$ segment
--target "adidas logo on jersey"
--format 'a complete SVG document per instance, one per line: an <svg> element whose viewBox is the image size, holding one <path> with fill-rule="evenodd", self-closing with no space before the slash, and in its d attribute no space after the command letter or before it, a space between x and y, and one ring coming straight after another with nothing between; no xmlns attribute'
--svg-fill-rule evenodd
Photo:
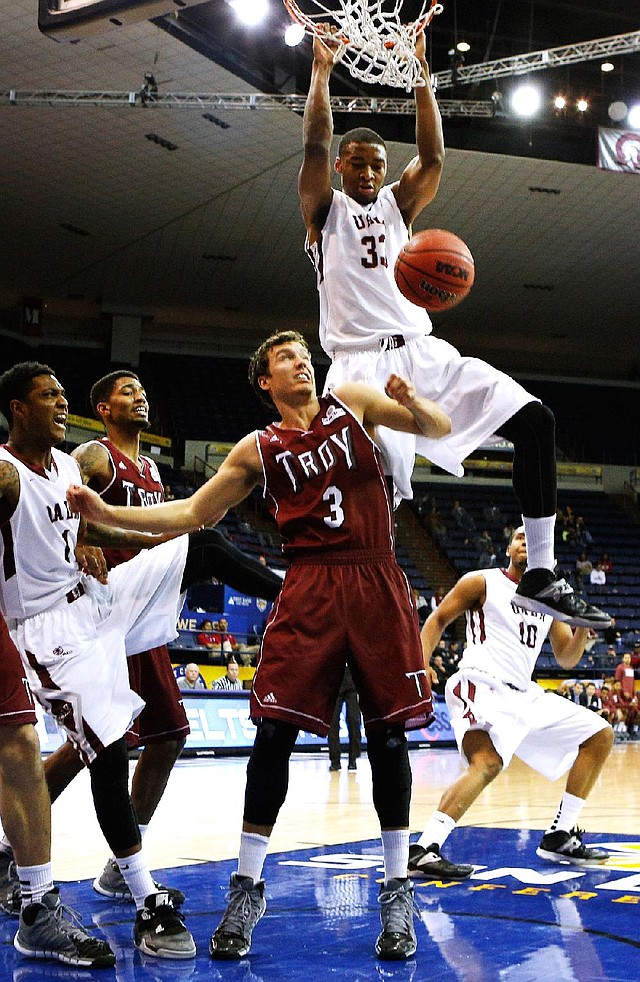
<svg viewBox="0 0 640 982"><path fill-rule="evenodd" d="M323 425L328 425L336 419L346 415L345 410L339 407L338 407L332 405L328 407L326 415L322 419Z"/></svg>
<svg viewBox="0 0 640 982"><path fill-rule="evenodd" d="M266 703L270 703L273 704L277 703L277 699L272 691L265 696L263 701Z"/></svg>

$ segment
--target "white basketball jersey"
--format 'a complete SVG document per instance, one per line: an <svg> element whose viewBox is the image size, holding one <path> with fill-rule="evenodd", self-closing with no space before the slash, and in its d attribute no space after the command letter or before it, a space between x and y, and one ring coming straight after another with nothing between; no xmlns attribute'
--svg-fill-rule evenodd
<svg viewBox="0 0 640 982"><path fill-rule="evenodd" d="M528 688L538 655L554 620L550 616L528 611L519 605L516 593L517 584L503 569L480 570L486 584L486 600L480 611L468 611L466 615L466 637L467 645L459 665L460 669L475 669L488 674L523 691Z"/></svg>
<svg viewBox="0 0 640 982"><path fill-rule="evenodd" d="M407 339L430 333L433 327L426 311L407 300L400 292L395 282L393 272L395 261L403 245L408 241L409 233L399 209L391 185L382 188L375 202L363 207L341 191L335 190L327 219L318 240L312 245L307 244L307 251L316 270L320 304L319 334L322 347L330 356L335 350L372 347L382 339L394 335L402 335Z"/></svg>
<svg viewBox="0 0 640 982"><path fill-rule="evenodd" d="M4 447L0 447L0 458L11 463L18 470L20 485L19 501L13 516L1 529L0 550L0 606L5 618L24 619L48 609L66 596L79 583L80 575L74 552L77 539L80 517L72 513L66 501L66 491L71 483L82 484L82 478L76 461L66 453L52 449L52 466L49 472L32 469Z"/></svg>

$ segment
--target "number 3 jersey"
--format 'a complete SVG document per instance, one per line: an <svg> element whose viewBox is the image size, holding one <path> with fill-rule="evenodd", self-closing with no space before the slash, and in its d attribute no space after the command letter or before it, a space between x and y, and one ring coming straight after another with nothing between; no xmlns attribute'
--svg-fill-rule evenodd
<svg viewBox="0 0 640 982"><path fill-rule="evenodd" d="M74 553L80 520L79 515L72 513L66 501L66 491L71 483L82 484L82 478L76 461L66 453L52 449L51 471L35 469L21 461L4 446L0 446L0 458L12 464L19 473L20 489L18 504L11 518L1 526L0 606L5 617L19 619L29 617L48 609L62 599L77 586L80 576Z"/></svg>
<svg viewBox="0 0 640 982"><path fill-rule="evenodd" d="M312 245L307 245L307 251L316 271L320 305L319 337L323 348L331 357L335 350L371 347L390 335L403 335L406 340L432 332L432 325L426 311L413 304L402 295L395 282L393 272L396 258L409 237L408 230L398 206L391 185L382 188L375 202L364 207L341 191L335 190L327 219L318 240Z"/></svg>
<svg viewBox="0 0 640 982"><path fill-rule="evenodd" d="M486 599L480 611L466 611L466 647L459 665L460 670L474 669L485 673L522 691L528 688L538 655L554 620L549 616L528 611L519 605L516 593L517 583L501 568L480 571L486 582Z"/></svg>
<svg viewBox="0 0 640 982"><path fill-rule="evenodd" d="M264 472L264 497L284 539L283 550L289 556L338 550L375 552L378 559L394 553L394 530L393 515L379 451L359 421L335 395L320 398L320 410L307 430L286 429L273 424L255 434Z"/></svg>

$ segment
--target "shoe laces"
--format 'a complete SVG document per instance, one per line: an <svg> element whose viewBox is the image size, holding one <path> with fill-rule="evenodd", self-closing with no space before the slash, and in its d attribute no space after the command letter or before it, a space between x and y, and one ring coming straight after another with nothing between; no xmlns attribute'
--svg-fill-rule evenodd
<svg viewBox="0 0 640 982"><path fill-rule="evenodd" d="M405 935L413 933L413 923L414 913L419 913L414 901L412 890L398 886L397 888L389 890L384 889L379 898L381 905L381 916L383 931L391 933Z"/></svg>
<svg viewBox="0 0 640 982"><path fill-rule="evenodd" d="M247 890L237 885L233 886L227 894L228 906L221 920L218 930L222 933L234 934L246 939L261 916L261 899L259 890L255 884Z"/></svg>
<svg viewBox="0 0 640 982"><path fill-rule="evenodd" d="M82 920L78 911L60 902L51 912L54 919L60 931L74 941L78 943L83 942L92 942L93 944L102 945L100 941L87 934L82 925Z"/></svg>

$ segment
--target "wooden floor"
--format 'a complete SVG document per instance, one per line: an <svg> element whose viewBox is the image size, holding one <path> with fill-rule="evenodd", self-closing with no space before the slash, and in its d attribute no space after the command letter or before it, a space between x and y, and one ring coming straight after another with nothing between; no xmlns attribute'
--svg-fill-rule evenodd
<svg viewBox="0 0 640 982"><path fill-rule="evenodd" d="M167 791L145 836L145 848L151 868L160 868L233 858L237 853L242 813L246 758L186 758L175 766ZM366 756L360 759L356 773L346 771L346 759L341 773L329 773L326 754L295 754L291 763L289 793L272 836L271 853L377 838L380 832L372 803L370 770ZM460 823L491 828L545 829L553 818L564 786L564 779L554 783L545 780L516 759L484 793ZM58 880L83 879L97 875L109 853L95 819L86 772L74 781L53 807L53 873ZM616 744L602 775L583 812L580 825L588 832L634 835L640 830L640 743ZM458 752L441 748L411 751L414 785L410 824L413 832L421 832L445 788L462 772ZM461 855L454 832L445 849L449 857L473 863L473 856Z"/></svg>

